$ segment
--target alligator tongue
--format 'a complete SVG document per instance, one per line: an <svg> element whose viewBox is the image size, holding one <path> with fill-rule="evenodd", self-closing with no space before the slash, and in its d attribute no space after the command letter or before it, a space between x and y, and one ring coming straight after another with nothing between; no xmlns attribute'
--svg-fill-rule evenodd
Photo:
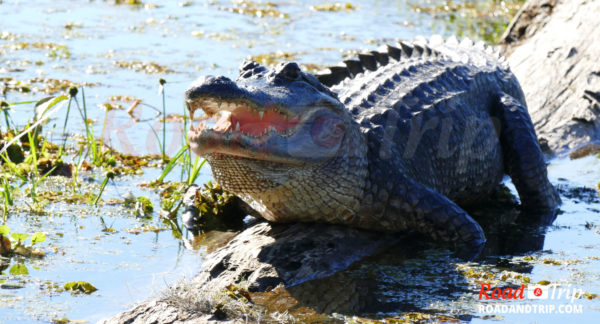
<svg viewBox="0 0 600 324"><path fill-rule="evenodd" d="M215 131L225 132L231 129L232 123L230 120L230 114L228 113L223 113L218 120L214 128Z"/></svg>
<svg viewBox="0 0 600 324"><path fill-rule="evenodd" d="M277 132L283 132L294 126L298 123L298 117L290 120L286 119L283 115L273 110L268 110L260 112L260 113L246 109L234 111L231 117L231 123L236 129L239 122L239 130L245 134L253 136L258 136L269 130L272 126Z"/></svg>

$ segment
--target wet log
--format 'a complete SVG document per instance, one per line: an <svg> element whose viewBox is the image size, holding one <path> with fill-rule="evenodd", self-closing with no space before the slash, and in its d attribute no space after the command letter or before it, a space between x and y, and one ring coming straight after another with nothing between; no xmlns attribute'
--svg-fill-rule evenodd
<svg viewBox="0 0 600 324"><path fill-rule="evenodd" d="M399 241L402 236L395 234L385 234L361 230L342 226L322 224L274 224L262 221L248 227L221 248L207 256L200 273L189 282L181 283L166 294L151 301L145 302L102 323L173 323L196 320L201 322L219 319L218 309L219 295L235 286L243 286L244 291L255 292L262 292L274 289L279 286L291 288L296 297L322 311L356 311L359 304L356 282L345 280L333 285L328 281L319 281L343 270L356 261L382 250ZM340 290L350 290L349 300L341 298ZM359 290L367 292L368 288Z"/></svg>
<svg viewBox="0 0 600 324"><path fill-rule="evenodd" d="M550 154L562 153L592 141L598 141L600 137L600 67L597 60L600 56L600 42L596 41L600 33L600 21L596 15L600 10L600 1L572 0L531 0L526 3L505 33L501 42L512 70L518 78L525 93L530 113L543 148Z"/></svg>

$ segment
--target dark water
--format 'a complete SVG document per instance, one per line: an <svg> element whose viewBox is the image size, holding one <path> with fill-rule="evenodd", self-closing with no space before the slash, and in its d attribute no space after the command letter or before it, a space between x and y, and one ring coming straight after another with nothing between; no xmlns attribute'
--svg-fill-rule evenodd
<svg viewBox="0 0 600 324"><path fill-rule="evenodd" d="M448 15L414 11L414 5L429 7L444 5L444 1L352 1L353 10L317 11L309 7L326 4L319 1L281 1L276 4L233 1L163 1L141 5L118 5L105 1L0 1L0 75L8 102L36 100L56 91L31 78L67 80L85 84L86 101L98 135L106 118L105 142L123 152L134 154L158 153L159 149L151 127L160 132L161 124L156 113L162 106L158 80L164 77L167 114L183 114L182 92L200 74L223 74L234 77L243 59L253 56L274 62L286 59L298 61L313 69L338 62L355 50L374 49L388 41L438 33L446 35L472 31L477 38L477 22L461 15L486 1L455 2L468 8L455 15L471 24L468 28L452 22ZM31 233L43 230L49 239L39 246L47 253L45 258L12 259L10 265L25 264L29 275L11 275L6 269L0 277L0 322L26 322L47 321L65 316L72 320L94 321L126 309L185 276L192 276L200 265L204 251L189 251L169 231L129 233L127 229L149 225L162 226L156 214L152 220L139 220L125 207L93 207L58 203L47 205L47 215L32 215L21 201L5 222L13 232ZM565 200L564 211L550 228L542 229L541 256L531 263L528 275L533 283L544 280L580 288L591 293L600 293L600 267L598 202L586 203L574 198ZM476 322L491 314L477 312L479 300L469 293L454 298L425 289L420 299L410 301L419 310L443 314L462 312L472 317L462 317ZM591 157L576 161L556 160L549 166L552 180L570 187L586 186L593 189L600 178L599 159ZM561 322L572 319L591 323L599 314L598 299L574 301L583 307L583 315L502 314L491 319L508 322ZM128 192L150 197L158 207L158 194L139 186L158 177L162 170L148 167L141 176L121 176L108 186L103 198L117 198ZM143 101L134 112L140 121L136 122L123 110L113 110L106 114L101 107L115 95L131 95ZM89 281L99 289L89 296L72 296L68 293L54 291L50 286L78 280ZM167 126L167 151L171 156L182 146L182 122L169 122ZM11 117L21 126L33 117L33 105L13 106ZM64 109L45 128L50 138L60 138L64 115ZM69 120L69 134L83 134L83 124L77 115ZM53 177L42 185L60 191L70 190L63 180ZM99 172L87 186L97 192L102 176ZM477 283L466 278L461 287L473 292ZM101 215L105 223L116 229L116 233L102 233ZM205 166L197 183L210 180L210 170ZM26 94L11 89L26 86L32 91ZM560 260L560 265L544 263L543 259ZM418 259L413 264L439 264ZM417 271L408 266L401 271Z"/></svg>

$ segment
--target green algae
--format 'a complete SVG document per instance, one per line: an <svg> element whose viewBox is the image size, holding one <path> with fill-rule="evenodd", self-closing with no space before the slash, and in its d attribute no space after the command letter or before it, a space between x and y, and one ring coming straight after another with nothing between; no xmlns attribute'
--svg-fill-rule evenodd
<svg viewBox="0 0 600 324"><path fill-rule="evenodd" d="M82 87L94 87L99 85L99 83L83 82L74 82L69 80L37 77L23 80L18 80L11 77L0 77L0 82L4 84L4 92L12 91L21 93L46 94L50 95L68 91L69 88L73 86Z"/></svg>
<svg viewBox="0 0 600 324"><path fill-rule="evenodd" d="M148 74L159 74L174 73L175 71L166 66L160 64L156 62L148 61L142 61L135 60L131 61L116 61L112 63L119 68L123 68L131 70L137 72Z"/></svg>
<svg viewBox="0 0 600 324"><path fill-rule="evenodd" d="M137 196L137 201L139 204L139 208L143 213L144 216L148 217L154 211L154 207L152 203L148 198L143 196L139 196L138 198Z"/></svg>
<svg viewBox="0 0 600 324"><path fill-rule="evenodd" d="M90 294L98 290L95 286L88 282L84 281L74 281L72 282L68 282L64 284L64 290L69 291L71 291L72 294L76 295L81 293L86 294Z"/></svg>
<svg viewBox="0 0 600 324"><path fill-rule="evenodd" d="M62 44L53 43L47 42L15 42L17 43L5 44L4 43L3 48L7 50L14 51L24 50L31 49L41 49L47 51L46 56L52 59L68 59L71 57L71 53L69 49L66 45Z"/></svg>
<svg viewBox="0 0 600 324"><path fill-rule="evenodd" d="M336 2L332 4L326 3L328 4L316 5L310 6L309 8L314 11L324 11L331 12L348 11L352 11L357 9L356 7L349 2L344 3Z"/></svg>
<svg viewBox="0 0 600 324"><path fill-rule="evenodd" d="M259 18L269 17L274 18L290 18L289 14L282 12L277 9L278 5L273 2L258 2L247 0L234 0L230 6L218 6L217 8L220 10L238 14L247 15Z"/></svg>

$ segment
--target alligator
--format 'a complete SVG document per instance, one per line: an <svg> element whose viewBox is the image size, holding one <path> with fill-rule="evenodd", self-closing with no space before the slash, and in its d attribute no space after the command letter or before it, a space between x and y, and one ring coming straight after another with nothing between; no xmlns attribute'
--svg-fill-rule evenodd
<svg viewBox="0 0 600 324"><path fill-rule="evenodd" d="M253 61L243 62L236 82L224 76L202 76L186 90L185 101L193 122L195 110L201 109L210 119L190 127L188 138L193 152L207 159L215 179L222 187L238 196L263 218L273 222L325 222L384 232L417 231L436 241L446 242L470 260L479 254L486 241L482 228L463 208L491 194L507 173L515 184L525 215L554 215L561 200L548 178L545 161L528 111L522 89L503 58L490 47L464 39L434 37L399 42L345 61L318 74L304 73L296 62L283 62L270 69Z"/></svg>

